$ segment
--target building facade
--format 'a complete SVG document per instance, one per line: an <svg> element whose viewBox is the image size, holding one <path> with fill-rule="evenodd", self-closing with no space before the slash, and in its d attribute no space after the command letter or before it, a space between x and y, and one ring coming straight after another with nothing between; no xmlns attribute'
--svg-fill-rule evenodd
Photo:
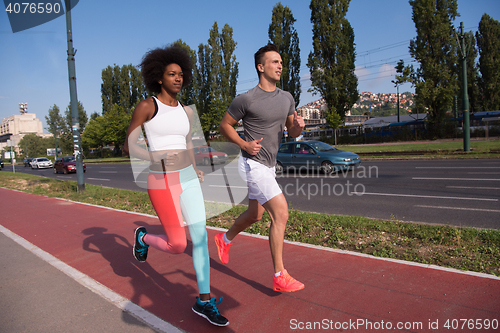
<svg viewBox="0 0 500 333"><path fill-rule="evenodd" d="M34 113L23 113L19 115L14 115L3 119L0 128L0 150L7 149L7 141L9 140L13 141L14 145L13 150L17 153L19 153L18 145L21 139L27 134L33 133L41 137L51 137L52 134L43 133L43 123L38 119Z"/></svg>

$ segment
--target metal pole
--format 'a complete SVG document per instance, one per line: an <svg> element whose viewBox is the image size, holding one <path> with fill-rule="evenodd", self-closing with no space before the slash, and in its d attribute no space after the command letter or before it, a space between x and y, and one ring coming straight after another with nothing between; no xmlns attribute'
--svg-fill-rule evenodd
<svg viewBox="0 0 500 333"><path fill-rule="evenodd" d="M455 119L459 118L458 117L458 105L457 98L456 94L453 98L453 114Z"/></svg>
<svg viewBox="0 0 500 333"><path fill-rule="evenodd" d="M399 90L399 84L397 84L397 117L398 115L397 120L399 124L400 121L400 107Z"/></svg>
<svg viewBox="0 0 500 333"><path fill-rule="evenodd" d="M464 151L469 153L470 149L470 129L469 106L469 102L467 88L467 70L466 59L467 59L465 43L463 22L461 22L460 27L460 46L462 50L462 61L463 101L463 127L462 125L463 133Z"/></svg>
<svg viewBox="0 0 500 333"><path fill-rule="evenodd" d="M13 170L13 173L15 173L15 163L14 159L13 152L12 148L14 144L14 141L12 140L7 140L7 145L10 146L10 157Z"/></svg>
<svg viewBox="0 0 500 333"><path fill-rule="evenodd" d="M70 101L72 124L72 133L74 145L74 153L76 162L77 184L77 191L82 193L85 189L82 155L79 123L79 114L76 83L75 56L76 51L73 47L70 7L70 0L65 0L66 14L67 39L68 47L68 69L69 77L70 97Z"/></svg>
<svg viewBox="0 0 500 333"><path fill-rule="evenodd" d="M55 131L54 135L55 143L55 159L59 158L58 157L57 148L57 136Z"/></svg>
<svg viewBox="0 0 500 333"><path fill-rule="evenodd" d="M13 155L12 146L12 144L10 148L11 152L11 160L13 171L14 174L15 172L15 167Z"/></svg>

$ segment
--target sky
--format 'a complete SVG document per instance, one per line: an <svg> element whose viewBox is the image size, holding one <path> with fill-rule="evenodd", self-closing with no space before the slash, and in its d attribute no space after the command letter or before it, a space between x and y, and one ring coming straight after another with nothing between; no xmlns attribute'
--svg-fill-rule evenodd
<svg viewBox="0 0 500 333"><path fill-rule="evenodd" d="M77 50L75 60L77 83L77 96L89 116L95 112L101 114L102 105L100 88L102 70L109 66L138 65L147 50L165 46L180 38L194 50L201 44L206 44L212 27L216 21L220 31L226 23L233 28L233 37L237 44L235 55L239 65L237 93L244 93L258 83L253 57L254 53L268 42L268 29L272 15L272 9L279 1L259 0L246 1L236 0L107 0L80 0L71 12L73 36L73 47ZM6 11L0 14L0 120L19 113L19 103L28 103L28 113L35 113L42 122L47 133L45 117L52 106L57 105L63 114L70 102L68 76L66 21L64 15L51 21L24 31L13 34ZM359 92L395 93L396 89L392 83L395 73L394 67L400 58L407 64L412 61L408 51L409 43L417 34L412 17L411 7L407 0L351 0L347 17L354 30L356 49L356 72ZM304 105L321 97L306 91L310 88L309 70L306 65L308 56L312 49L312 27L308 0L281 0L282 4L290 8L296 20L294 26L297 31L300 43L302 91L299 106ZM480 19L485 12L495 20L500 20L500 2L496 0L458 0L458 12L462 15L453 22L457 28L463 22L466 31L477 31ZM415 90L407 83L400 86L400 92Z"/></svg>

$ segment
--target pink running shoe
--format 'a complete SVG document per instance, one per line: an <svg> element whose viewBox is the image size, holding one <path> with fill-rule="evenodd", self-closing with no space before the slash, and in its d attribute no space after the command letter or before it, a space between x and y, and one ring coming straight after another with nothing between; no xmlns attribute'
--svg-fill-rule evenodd
<svg viewBox="0 0 500 333"><path fill-rule="evenodd" d="M273 289L274 291L285 292L292 292L304 289L304 284L298 281L289 275L285 268L278 277L273 277Z"/></svg>
<svg viewBox="0 0 500 333"><path fill-rule="evenodd" d="M215 236L215 243L217 247L218 251L218 254L219 258L223 264L227 264L229 259L228 251L232 244L233 243L226 244L223 239L224 233L220 233L216 235Z"/></svg>

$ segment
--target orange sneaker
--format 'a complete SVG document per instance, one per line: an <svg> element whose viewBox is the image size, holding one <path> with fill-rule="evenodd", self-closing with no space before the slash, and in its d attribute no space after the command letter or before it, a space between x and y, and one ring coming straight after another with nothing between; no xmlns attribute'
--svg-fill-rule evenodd
<svg viewBox="0 0 500 333"><path fill-rule="evenodd" d="M304 289L304 284L298 281L289 275L285 268L283 271L282 269L280 276L277 277L273 276L273 289L274 291L285 292L292 292Z"/></svg>
<svg viewBox="0 0 500 333"><path fill-rule="evenodd" d="M232 244L233 243L226 244L223 239L224 233L220 233L216 235L215 236L215 243L217 247L218 251L218 254L219 258L223 264L227 264L229 259L228 251Z"/></svg>

